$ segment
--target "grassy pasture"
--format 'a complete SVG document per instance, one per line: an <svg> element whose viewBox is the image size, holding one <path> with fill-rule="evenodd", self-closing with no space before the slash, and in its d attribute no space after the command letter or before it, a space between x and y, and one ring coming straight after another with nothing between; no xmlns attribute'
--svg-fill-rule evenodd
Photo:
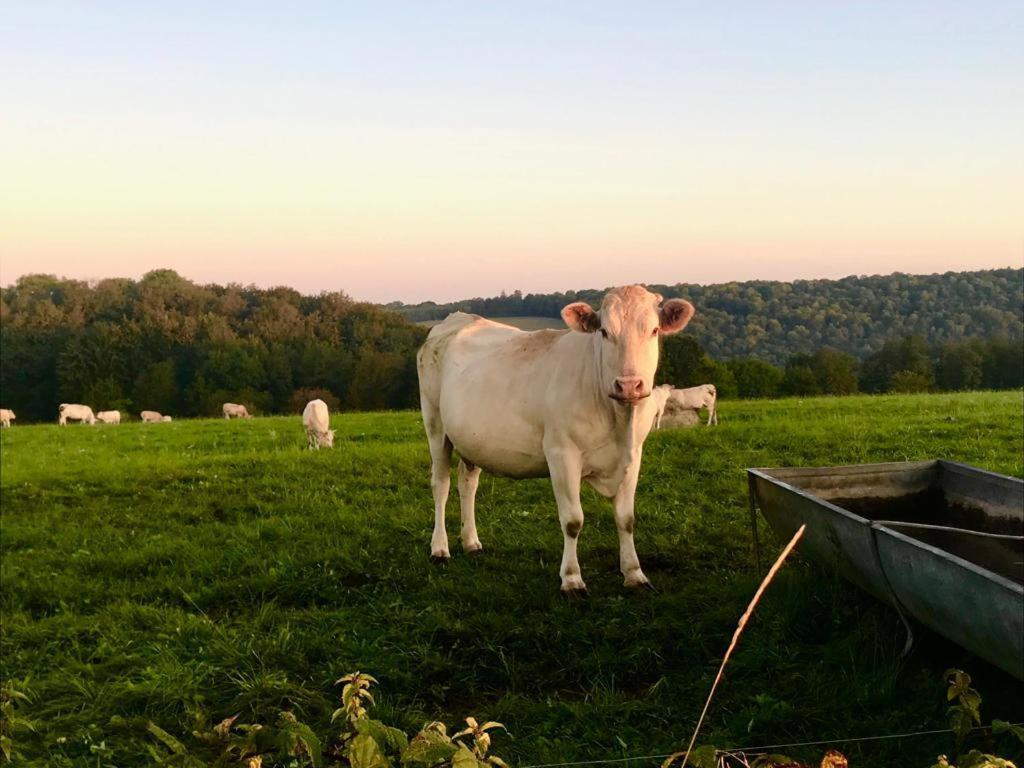
<svg viewBox="0 0 1024 768"><path fill-rule="evenodd" d="M411 731L432 718L453 724L468 714L504 722L513 736L496 738L495 753L522 764L665 753L685 744L734 625L756 585L751 557L744 467L948 458L1017 476L1024 474L1021 392L721 403L719 428L657 433L648 440L637 503L637 549L657 592L632 595L622 588L610 504L587 490L579 560L592 595L584 601L566 601L558 593L561 539L548 481L510 481L483 475L478 496L478 524L486 553L468 558L457 551L455 486L448 513L454 560L443 569L428 562L431 513L427 452L418 413L337 414L335 450L305 452L299 417L184 421L154 425L17 427L0 433L0 553L2 557L0 673L33 695L25 711L37 728L21 742L34 765L147 766L145 721L182 735L191 731L193 711L268 723L288 707L326 739L340 675L358 668L381 680L379 715ZM1024 686L923 630L909 659L899 659L903 638L895 613L799 558L779 576L745 634L705 725L703 743L739 746L944 728L943 669L957 665L973 673L986 717L1024 717ZM925 766L952 746L945 737L840 745L857 766Z"/></svg>

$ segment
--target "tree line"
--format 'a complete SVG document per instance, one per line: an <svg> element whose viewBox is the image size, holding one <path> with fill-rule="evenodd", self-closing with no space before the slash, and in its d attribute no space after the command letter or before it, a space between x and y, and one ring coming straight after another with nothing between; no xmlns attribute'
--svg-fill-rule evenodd
<svg viewBox="0 0 1024 768"><path fill-rule="evenodd" d="M991 389L1011 389L1024 387L1024 348L1020 339L1013 340L1003 337L952 341L930 345L921 336L908 336L884 342L879 350L862 360L830 347L824 347L814 352L791 355L781 367L759 359L744 357L719 362L709 354L694 336L680 335L664 340L657 383L671 383L679 388L714 383L720 397L750 399L792 396L839 395L862 393L902 393Z"/></svg>
<svg viewBox="0 0 1024 768"><path fill-rule="evenodd" d="M222 402L241 402L255 412L298 412L310 398L321 397L334 409L384 409L412 407L418 403L415 352L426 336L426 330L379 306L355 302L341 292L307 296L289 288L262 289L232 285L198 285L169 270L155 270L138 280L110 279L93 284L45 275L28 275L0 291L0 393L4 407L15 409L20 420L54 420L59 402L80 402L98 409L116 409L133 413L146 408L177 416L219 415Z"/></svg>
<svg viewBox="0 0 1024 768"><path fill-rule="evenodd" d="M262 289L237 285L198 285L169 270L155 270L139 280L111 279L90 283L44 275L28 275L0 291L0 405L16 410L20 421L54 421L59 402L80 402L98 409L135 413L146 408L177 416L216 416L224 402L240 402L256 413L299 412L307 401L320 396L334 410L408 409L419 404L415 354L428 330L410 321L415 314L354 301L340 291L305 297L291 288ZM684 386L713 382L723 397L752 398L801 395L1014 388L1023 386L1019 269L942 276L940 291L932 277L922 279L934 296L956 293L988 296L988 322L950 326L952 310L929 310L934 334L898 334L876 343L877 317L867 326L847 328L847 337L871 340L863 356L827 343L808 349L805 338L780 359L768 342L751 354L721 354L729 345L707 343L707 326L665 339L658 380ZM581 297L597 306L601 292L582 292L546 296L550 313ZM699 312L716 317L726 299L702 304L690 286L674 289L695 301ZM482 299L484 307L464 307L492 315L511 314L511 306ZM776 308L784 307L785 284L771 284ZM1016 289L1016 309L998 309ZM795 283L791 293L802 297L808 285ZM523 296L507 300L537 310ZM918 278L898 277L901 282L918 284ZM786 318L800 314L779 308Z"/></svg>
<svg viewBox="0 0 1024 768"><path fill-rule="evenodd" d="M683 283L648 286L666 298L681 297L690 300L698 311L687 329L715 359L754 358L784 367L793 354L813 354L826 347L864 359L878 352L893 338L918 337L931 347L965 339L1004 338L1017 341L1023 337L1022 303L1024 269L1000 269L927 275L854 276L838 280L758 281L736 282L706 286ZM414 305L395 303L387 306L415 321L437 320L458 309L491 317L520 316L559 317L560 309L572 301L585 301L598 307L606 290L585 290L576 292L524 295L520 292L443 304L430 302Z"/></svg>

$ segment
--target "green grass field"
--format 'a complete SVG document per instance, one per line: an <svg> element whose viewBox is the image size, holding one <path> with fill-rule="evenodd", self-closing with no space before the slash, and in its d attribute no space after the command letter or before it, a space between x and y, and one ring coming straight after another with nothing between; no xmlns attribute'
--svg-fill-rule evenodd
<svg viewBox="0 0 1024 768"><path fill-rule="evenodd" d="M1021 392L720 403L721 426L654 434L647 443L637 502L636 548L657 592L632 595L621 587L611 506L588 490L579 556L591 597L573 602L559 595L561 536L548 480L512 482L483 475L478 496L478 524L486 553L439 567L429 563L431 512L427 451L418 412L337 414L335 449L308 453L298 417L183 421L156 425L15 427L2 432L2 623L0 673L32 696L24 711L36 728L18 738L28 765L149 766L147 720L183 737L191 731L194 712L266 723L287 707L328 740L340 675L358 668L380 679L378 714L410 731L435 718L452 725L469 714L506 723L511 736L496 736L494 752L519 765L664 753L685 746L726 644L755 587L744 470L746 466L817 465L946 457L1015 476L1024 474ZM893 611L799 558L785 568L752 620L709 714L701 742L738 747L945 727L944 668L956 665L973 673L986 717L1021 718L1024 686L937 637L923 632L909 659L899 659L903 633ZM949 737L839 744L855 766L926 766L952 747ZM457 503L453 487L448 529L456 545ZM808 759L822 752L788 750Z"/></svg>

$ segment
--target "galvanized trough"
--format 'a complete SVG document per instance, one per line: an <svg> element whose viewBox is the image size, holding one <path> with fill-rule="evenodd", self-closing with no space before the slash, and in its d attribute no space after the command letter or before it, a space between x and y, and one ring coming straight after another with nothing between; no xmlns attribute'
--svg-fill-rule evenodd
<svg viewBox="0 0 1024 768"><path fill-rule="evenodd" d="M847 579L895 608L905 620L909 616L1020 679L1024 679L1024 481L945 460L809 468L748 469L751 504L759 507L770 525L786 539L802 524L808 525L799 550L820 563L836 568Z"/></svg>

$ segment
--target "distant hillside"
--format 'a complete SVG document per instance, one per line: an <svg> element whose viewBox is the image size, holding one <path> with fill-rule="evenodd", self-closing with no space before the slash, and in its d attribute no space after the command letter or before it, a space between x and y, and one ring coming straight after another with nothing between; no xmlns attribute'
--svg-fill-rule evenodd
<svg viewBox="0 0 1024 768"><path fill-rule="evenodd" d="M973 338L1007 337L1019 340L1024 334L1021 305L1024 300L1024 269L993 270L925 275L894 274L885 276L848 277L839 280L763 281L736 282L705 286L684 283L648 286L667 297L685 297L698 309L689 331L715 359L752 357L781 365L794 354L811 353L827 345L862 358L879 350L887 339L911 335L921 336L930 344ZM394 303L387 306L415 321L439 320L456 309L492 317L514 317L557 318L563 305L579 299L597 305L606 290L583 290L550 294L514 294L442 304L430 302L414 305Z"/></svg>

